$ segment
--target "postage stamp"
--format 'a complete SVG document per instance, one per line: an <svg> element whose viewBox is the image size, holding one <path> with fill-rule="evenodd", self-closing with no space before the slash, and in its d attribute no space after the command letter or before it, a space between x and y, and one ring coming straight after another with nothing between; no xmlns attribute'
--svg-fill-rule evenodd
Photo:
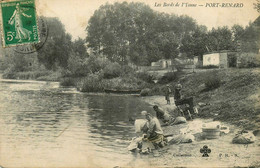
<svg viewBox="0 0 260 168"><path fill-rule="evenodd" d="M35 1L33 0L25 0L21 1L6 1L1 2L2 27L2 31L3 47L14 46L25 44L35 43L39 43L39 38L37 22L37 17L35 7Z"/></svg>
<svg viewBox="0 0 260 168"><path fill-rule="evenodd" d="M41 17L37 18L39 36L40 42L38 43L32 43L21 45L19 45L15 46L14 51L19 52L17 53L27 54L32 53L37 51L43 47L48 37L48 29L47 22L44 17Z"/></svg>

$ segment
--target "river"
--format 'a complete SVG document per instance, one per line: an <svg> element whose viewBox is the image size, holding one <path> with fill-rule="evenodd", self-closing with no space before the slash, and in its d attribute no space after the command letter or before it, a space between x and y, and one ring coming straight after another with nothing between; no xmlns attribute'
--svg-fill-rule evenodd
<svg viewBox="0 0 260 168"><path fill-rule="evenodd" d="M137 118L142 110L153 111L151 106L139 97L127 95L93 94L89 94L77 92L75 88L61 88L58 83L50 82L11 80L0 79L0 167L112 167L168 167L181 166L211 167L214 165L218 167L248 166L256 164L259 165L259 140L257 138L255 143L247 145L233 144L231 142L239 128L230 125L230 133L213 140L196 140L192 143L167 146L160 151L160 157L155 157L152 155L139 155L131 154L127 149L131 139L134 135L134 126L129 123L129 117L133 116ZM205 145L209 146L212 151L209 158L203 158L199 150ZM196 119L188 122L188 127L195 129L198 128L194 124L199 123L199 125L209 121L202 119ZM153 99L146 99L146 101L153 102ZM162 101L165 101L162 96Z"/></svg>
<svg viewBox="0 0 260 168"><path fill-rule="evenodd" d="M137 116L143 110L152 110L152 108L138 97L124 95L94 94L86 94L78 92L73 88L63 88L59 87L59 83L51 82L7 80L1 79L0 82L0 148L0 165L4 167L55 167L64 166L68 167L87 166L95 167L100 166L122 166L136 158L127 151L128 140L132 138L134 134L134 128L128 121L130 116Z"/></svg>

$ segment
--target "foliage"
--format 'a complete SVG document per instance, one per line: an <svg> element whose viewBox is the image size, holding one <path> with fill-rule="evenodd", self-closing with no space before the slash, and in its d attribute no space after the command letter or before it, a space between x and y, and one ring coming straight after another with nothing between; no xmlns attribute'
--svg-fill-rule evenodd
<svg viewBox="0 0 260 168"><path fill-rule="evenodd" d="M70 77L65 77L67 78L62 78L60 81L60 85L63 86L75 86L76 84L75 83L75 79Z"/></svg>
<svg viewBox="0 0 260 168"><path fill-rule="evenodd" d="M101 56L95 55L90 55L89 59L88 57L85 64L88 66L88 69L91 74L92 72L92 74L100 71L108 64L108 60L105 60L100 57Z"/></svg>
<svg viewBox="0 0 260 168"><path fill-rule="evenodd" d="M189 34L185 34L185 35L182 40L182 46L180 47L181 51L182 52L187 54L188 58L192 58L194 56L202 56L207 50L207 31L206 27L202 26L198 26L193 33Z"/></svg>
<svg viewBox="0 0 260 168"><path fill-rule="evenodd" d="M142 88L140 95L143 96L147 96L151 95L151 89L147 88L143 89Z"/></svg>
<svg viewBox="0 0 260 168"><path fill-rule="evenodd" d="M64 25L62 24L58 18L46 18L45 16L44 21L45 19L48 25L48 37L45 43L42 48L38 51L38 58L39 62L43 64L47 69L51 69L54 70L59 66L66 68L67 66L69 55L70 52L71 54L72 48L71 35L67 34L65 31Z"/></svg>
<svg viewBox="0 0 260 168"><path fill-rule="evenodd" d="M218 77L218 72L216 71L211 72L213 73L207 73L205 76L204 81L205 87L205 91L211 90L217 88L221 85L221 80L219 76Z"/></svg>
<svg viewBox="0 0 260 168"><path fill-rule="evenodd" d="M3 77L6 78L13 78L13 80L18 72L33 71L37 71L44 70L46 69L41 67L37 64L37 60L36 55L35 53L30 54L26 54L26 55L15 52L13 49L10 48L6 49L6 53L7 53L3 59L3 63L4 71Z"/></svg>
<svg viewBox="0 0 260 168"><path fill-rule="evenodd" d="M133 68L127 65L122 65L121 68L121 76L125 76L132 75L136 73Z"/></svg>
<svg viewBox="0 0 260 168"><path fill-rule="evenodd" d="M154 78L153 76L146 72L139 72L136 74L137 78L138 78L148 83L155 83L153 82Z"/></svg>
<svg viewBox="0 0 260 168"><path fill-rule="evenodd" d="M67 70L69 71L64 71L64 76L71 76L78 77L87 76L87 74L88 74L90 70L89 71L89 66L86 59L82 58L79 56L72 54L69 57L68 61L68 65Z"/></svg>
<svg viewBox="0 0 260 168"><path fill-rule="evenodd" d="M105 79L109 79L117 77L119 77L121 73L121 66L116 62L112 63L107 64L103 70L103 74Z"/></svg>
<svg viewBox="0 0 260 168"><path fill-rule="evenodd" d="M164 74L163 77L160 78L158 82L158 83L163 84L165 84L173 81L177 81L181 72L168 72Z"/></svg>
<svg viewBox="0 0 260 168"><path fill-rule="evenodd" d="M158 13L154 11L148 6L143 3L130 3L125 2L121 3L118 3L102 5L94 14L90 19L86 30L88 34L87 39L88 46L97 54L102 54L107 58L113 62L115 61L121 64L125 64L130 61L138 65L150 65L151 62L156 61L162 58L172 58L177 57L179 52L178 49L180 43L183 36L193 31L196 26L195 20L187 16L182 16L178 17L175 15L171 15L162 13Z"/></svg>
<svg viewBox="0 0 260 168"><path fill-rule="evenodd" d="M53 81L58 81L61 76L61 74L57 72L59 71L54 72L49 70L45 70L29 71L19 72L15 72L9 68L5 70L3 76L4 78L13 79L25 79L36 80Z"/></svg>
<svg viewBox="0 0 260 168"><path fill-rule="evenodd" d="M238 58L238 59L240 63L238 66L241 68L248 68L259 67L260 65L260 54L250 53L241 53Z"/></svg>
<svg viewBox="0 0 260 168"><path fill-rule="evenodd" d="M256 3L252 3L254 4L254 8L259 12L260 12L260 0L255 0L258 2Z"/></svg>
<svg viewBox="0 0 260 168"><path fill-rule="evenodd" d="M80 91L85 92L102 92L106 86L106 84L102 78L101 79L98 73L95 74L90 74L85 78L83 79L82 84L83 82L82 86L82 90Z"/></svg>
<svg viewBox="0 0 260 168"><path fill-rule="evenodd" d="M46 75L40 76L36 79L38 80L45 81L60 81L61 77L62 79L62 74L60 69L59 69L55 71L50 71L50 73Z"/></svg>
<svg viewBox="0 0 260 168"><path fill-rule="evenodd" d="M208 32L207 45L210 51L215 51L228 50L232 50L234 49L234 45L232 41L232 31L226 26L222 27L218 27L217 29L213 28L212 29L212 30Z"/></svg>
<svg viewBox="0 0 260 168"><path fill-rule="evenodd" d="M260 28L259 30L260 22L260 17L258 17L253 23L249 23L249 26L246 27L243 34L242 33L241 40L241 48L242 52L251 52L258 53L260 46Z"/></svg>
<svg viewBox="0 0 260 168"><path fill-rule="evenodd" d="M85 45L85 41L83 39L79 38L72 43L73 50L77 56L78 56L82 59L84 59L90 56L89 55L87 52L87 50Z"/></svg>

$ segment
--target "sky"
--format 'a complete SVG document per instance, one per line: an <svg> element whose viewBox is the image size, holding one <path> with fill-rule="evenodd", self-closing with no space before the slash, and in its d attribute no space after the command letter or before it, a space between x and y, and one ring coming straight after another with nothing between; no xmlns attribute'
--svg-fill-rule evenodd
<svg viewBox="0 0 260 168"><path fill-rule="evenodd" d="M186 15L193 17L197 22L199 24L207 26L209 30L214 27L225 26L231 27L232 25L237 24L244 26L248 25L249 21L254 21L260 14L253 8L253 4L257 0L137 0L124 0L130 2L142 2L150 6L154 11L169 13L169 14ZM100 6L106 4L107 2L111 4L115 2L123 2L123 0L57 0L37 0L36 3L36 8L39 15L50 17L58 17L65 26L66 31L72 35L73 39L77 39L78 37L85 38L87 34L85 30L87 26L89 19ZM244 5L241 7L223 7L221 3L238 3ZM179 7L167 6L169 7L163 6L165 3L169 4L172 3L174 4L179 3L180 5ZM183 3L196 4L196 7L189 7L181 6ZM215 4L219 2L219 5ZM162 6L158 6L159 3Z"/></svg>

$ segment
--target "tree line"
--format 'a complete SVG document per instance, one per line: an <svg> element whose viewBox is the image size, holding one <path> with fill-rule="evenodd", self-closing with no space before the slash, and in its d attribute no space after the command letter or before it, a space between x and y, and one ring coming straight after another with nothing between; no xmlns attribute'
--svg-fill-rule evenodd
<svg viewBox="0 0 260 168"><path fill-rule="evenodd" d="M151 62L156 61L162 58L176 58L180 52L182 54L190 58L197 56L201 56L207 52L226 50L236 51L238 43L242 43L240 48L244 52L257 52L259 48L259 28L253 25L257 23L249 23L249 25L245 27L239 25L235 25L229 28L227 26L209 29L208 31L206 26L198 25L194 19L188 16L178 16L174 14L159 13L152 10L149 6L142 3L130 3L124 2L122 3L106 4L101 6L90 19L86 29L88 36L85 38L89 48L96 54L101 55L111 60L123 64L129 62L129 61L138 65L150 65Z"/></svg>
<svg viewBox="0 0 260 168"><path fill-rule="evenodd" d="M47 21L48 29L48 36L47 40L41 49L37 53L37 59L40 65L42 65L48 70L56 70L60 68L66 70L72 74L78 73L82 75L86 71L91 72L95 72L96 67L92 68L91 64L95 65L95 62L106 59L112 62L116 62L125 66L128 62L138 65L150 65L150 63L163 58L168 59L175 59L179 54L188 58L192 58L195 56L201 56L207 52L226 50L234 51L238 50L238 44L240 52L258 52L260 44L260 29L259 31L260 18L257 18L254 22L250 22L248 26L234 25L229 29L227 26L209 29L208 31L206 26L197 24L195 19L184 15L178 16L174 14L160 13L153 10L147 5L143 3L126 2L120 3L111 4L107 3L96 10L90 19L86 28L87 36L73 41L71 35L65 31L64 26L58 18L42 18ZM1 67L11 68L11 71L25 71L27 66L20 61L27 58L18 53L8 50L8 51L10 57L9 61L4 61L5 65Z"/></svg>

